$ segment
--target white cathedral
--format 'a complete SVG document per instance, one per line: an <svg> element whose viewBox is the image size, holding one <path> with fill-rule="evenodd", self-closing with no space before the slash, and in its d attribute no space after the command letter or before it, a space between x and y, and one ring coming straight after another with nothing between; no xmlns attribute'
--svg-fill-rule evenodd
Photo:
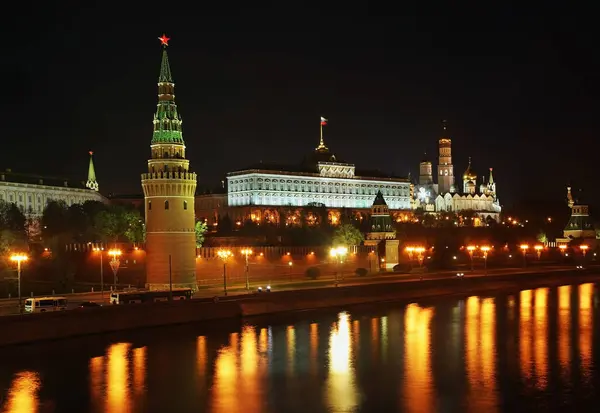
<svg viewBox="0 0 600 413"><path fill-rule="evenodd" d="M439 141L439 157L437 177L438 183L434 183L432 162L426 160L420 161L419 180L414 191L415 198L413 208L421 208L427 213L450 212L459 212L471 209L476 215L476 225L481 225L492 219L498 223L501 207L497 195L496 184L493 177L492 168L489 168L489 176L486 183L486 176L482 177L478 189L477 180L477 174L472 170L470 157L468 166L462 177L462 188L458 189L455 181L454 170L451 153L451 138L443 136ZM444 136L446 134L446 128L444 124Z"/></svg>

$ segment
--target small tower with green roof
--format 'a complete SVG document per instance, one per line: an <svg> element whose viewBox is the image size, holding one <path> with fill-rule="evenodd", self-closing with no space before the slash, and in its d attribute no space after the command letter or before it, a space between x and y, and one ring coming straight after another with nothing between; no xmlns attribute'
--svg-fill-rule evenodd
<svg viewBox="0 0 600 413"><path fill-rule="evenodd" d="M169 39L164 35L159 39L162 43L162 57L158 85L158 102L153 121L153 134L151 142L151 157L148 161L148 172L143 174L141 180L145 198L147 273L146 285L150 289L167 289L171 287L196 288L196 253L194 199L197 182L196 174L190 171L189 162L186 158L186 149L182 132L182 120L175 102L174 86L166 48Z"/></svg>
<svg viewBox="0 0 600 413"><path fill-rule="evenodd" d="M370 230L366 235L365 245L375 247L377 253L379 268L387 270L393 270L393 267L399 263L399 242L396 238L396 234L388 206L381 191L378 191L371 207L370 226Z"/></svg>
<svg viewBox="0 0 600 413"><path fill-rule="evenodd" d="M93 152L89 151L90 158L89 162L88 173L88 178L86 184L87 188L95 191L99 191L99 185L97 181L93 160Z"/></svg>

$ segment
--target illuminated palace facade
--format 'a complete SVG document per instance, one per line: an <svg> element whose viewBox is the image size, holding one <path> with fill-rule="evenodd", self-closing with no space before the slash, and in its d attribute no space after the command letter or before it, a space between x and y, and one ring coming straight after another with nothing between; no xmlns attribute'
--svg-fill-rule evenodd
<svg viewBox="0 0 600 413"><path fill-rule="evenodd" d="M91 151L87 182L16 173L9 169L0 173L0 202L13 203L27 216L40 218L48 201L63 201L69 206L76 204L81 204L87 201L109 202L98 191L99 187L96 178Z"/></svg>
<svg viewBox="0 0 600 413"><path fill-rule="evenodd" d="M437 172L438 184L434 183L432 162L424 159L420 164L419 181L414 192L413 208L421 208L426 212L431 213L473 211L475 215L475 225L484 225L486 221L491 219L498 222L501 208L497 194L497 185L493 176L492 168L489 168L489 177L483 176L479 182L477 174L473 171L470 158L468 166L462 176L462 185L456 185L452 160L451 145L451 139L446 136L446 126L444 123L444 135L439 141L439 158Z"/></svg>
<svg viewBox="0 0 600 413"><path fill-rule="evenodd" d="M318 206L327 208L329 223L336 224L339 220L342 209L350 210L358 214L369 211L374 198L379 191L384 195L390 208L397 212L410 210L413 197L410 179L388 175L375 171L365 171L357 170L354 164L338 161L321 139L319 146L299 165L288 166L260 163L239 171L231 172L227 175L226 195L213 195L199 196L198 203L197 216L207 218L208 223L214 225L219 215L227 214L238 223L248 219L275 223L279 223L282 209L286 209L288 224L299 223L295 218L300 216L299 212L302 208Z"/></svg>

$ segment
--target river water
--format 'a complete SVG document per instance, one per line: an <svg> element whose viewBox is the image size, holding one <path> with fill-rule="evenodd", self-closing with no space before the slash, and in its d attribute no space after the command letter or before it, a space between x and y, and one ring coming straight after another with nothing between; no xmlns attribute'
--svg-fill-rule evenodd
<svg viewBox="0 0 600 413"><path fill-rule="evenodd" d="M195 326L154 329L130 334L83 338L25 347L0 349L0 411L13 413L58 412L237 412L254 413L286 412L485 412L600 411L598 287L592 283L522 291L518 293L370 307L342 312L297 315L292 318L251 324L225 324L206 332Z"/></svg>

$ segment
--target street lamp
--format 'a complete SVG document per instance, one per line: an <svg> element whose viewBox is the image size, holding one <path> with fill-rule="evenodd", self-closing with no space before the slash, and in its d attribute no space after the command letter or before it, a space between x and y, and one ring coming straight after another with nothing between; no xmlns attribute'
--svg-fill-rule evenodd
<svg viewBox="0 0 600 413"><path fill-rule="evenodd" d="M99 252L100 260L100 274L101 290L101 294L102 302L104 299L104 290L103 271L103 252L104 248L100 247L101 248L94 248L94 252Z"/></svg>
<svg viewBox="0 0 600 413"><path fill-rule="evenodd" d="M410 268L412 268L413 252L414 254L415 248L411 246L408 247L406 247L405 250L407 252L409 260L409 264Z"/></svg>
<svg viewBox="0 0 600 413"><path fill-rule="evenodd" d="M560 246L559 244L559 249L562 254L564 254L567 248L567 245L563 244L561 244Z"/></svg>
<svg viewBox="0 0 600 413"><path fill-rule="evenodd" d="M473 271L474 270L473 265L473 254L477 247L475 246L470 245L466 247L466 248L470 257L471 271Z"/></svg>
<svg viewBox="0 0 600 413"><path fill-rule="evenodd" d="M22 313L21 298L21 263L28 260L28 256L24 254L13 254L10 258L12 262L17 262L17 266L18 294L18 298L19 312Z"/></svg>
<svg viewBox="0 0 600 413"><path fill-rule="evenodd" d="M541 258L541 254L544 247L541 245L535 245L534 248L537 254L538 260L542 259Z"/></svg>
<svg viewBox="0 0 600 413"><path fill-rule="evenodd" d="M246 248L241 250L241 255L242 253L245 257L245 263L246 287L247 291L249 291L250 290L249 285L249 268L248 257L253 254L253 253L252 249Z"/></svg>
<svg viewBox="0 0 600 413"><path fill-rule="evenodd" d="M526 255L529 248L529 245L527 244L522 244L521 243L520 248L523 254L524 263L524 267L528 266L527 265L527 262Z"/></svg>
<svg viewBox="0 0 600 413"><path fill-rule="evenodd" d="M424 258L423 253L424 255L425 249L424 247L416 247L414 251L418 254L417 257L419 264L420 267L422 267L423 262Z"/></svg>
<svg viewBox="0 0 600 413"><path fill-rule="evenodd" d="M224 291L224 295L227 296L226 272L226 268L227 260L232 256L232 252L229 250L218 250L217 253L218 257L223 260L223 279Z"/></svg>
<svg viewBox="0 0 600 413"><path fill-rule="evenodd" d="M585 244L581 244L583 245L579 245L581 246L579 247L583 254L584 258L585 258L587 251L589 248L589 246Z"/></svg>
<svg viewBox="0 0 600 413"><path fill-rule="evenodd" d="M341 246L339 247L334 247L330 249L330 256L334 258L337 258L337 266L338 266L337 270L335 274L335 283L337 286L338 280L338 273L340 270L340 264L342 264L345 257L346 256L348 251L347 247Z"/></svg>
<svg viewBox="0 0 600 413"><path fill-rule="evenodd" d="M111 256L110 266L113 272L114 280L114 285L113 290L116 291L117 289L117 273L120 265L120 261L119 257L120 257L122 253L121 250L117 249L112 249L108 251L109 256Z"/></svg>
<svg viewBox="0 0 600 413"><path fill-rule="evenodd" d="M487 246L481 246L480 249L483 253L484 263L484 275L487 275L487 260L488 254L491 249L491 247Z"/></svg>

